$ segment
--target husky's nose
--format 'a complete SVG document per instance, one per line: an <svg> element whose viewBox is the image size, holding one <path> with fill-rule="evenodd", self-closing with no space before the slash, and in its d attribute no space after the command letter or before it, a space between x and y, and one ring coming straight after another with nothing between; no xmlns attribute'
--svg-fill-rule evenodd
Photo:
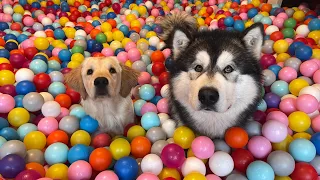
<svg viewBox="0 0 320 180"><path fill-rule="evenodd" d="M219 98L219 94L217 90L213 88L205 87L206 88L201 88L198 95L199 101L200 101L202 105L207 106L211 106L215 104L218 100Z"/></svg>
<svg viewBox="0 0 320 180"><path fill-rule="evenodd" d="M98 88L105 88L108 84L109 83L107 78L103 77L97 77L94 81L94 86Z"/></svg>

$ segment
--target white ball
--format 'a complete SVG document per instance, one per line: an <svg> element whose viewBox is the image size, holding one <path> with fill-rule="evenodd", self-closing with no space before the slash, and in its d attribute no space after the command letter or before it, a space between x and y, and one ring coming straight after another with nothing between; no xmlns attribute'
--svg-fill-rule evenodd
<svg viewBox="0 0 320 180"><path fill-rule="evenodd" d="M146 173L147 172L157 175L159 175L163 168L163 164L161 159L158 155L154 154L148 154L142 159L141 164L141 168L142 172Z"/></svg>
<svg viewBox="0 0 320 180"><path fill-rule="evenodd" d="M190 6L188 6L185 8L185 12L188 12L186 13L190 14L192 10Z"/></svg>
<svg viewBox="0 0 320 180"><path fill-rule="evenodd" d="M41 21L41 22L44 26L51 25L52 25L52 20L48 17L44 17Z"/></svg>
<svg viewBox="0 0 320 180"><path fill-rule="evenodd" d="M41 109L42 113L45 117L55 117L59 116L59 115L61 112L61 108L60 104L55 101L48 101L44 103Z"/></svg>
<svg viewBox="0 0 320 180"><path fill-rule="evenodd" d="M67 22L65 25L65 27L75 27L75 24L72 22Z"/></svg>
<svg viewBox="0 0 320 180"><path fill-rule="evenodd" d="M45 32L43 31L36 31L34 34L35 37L42 37L46 38L47 36Z"/></svg>
<svg viewBox="0 0 320 180"><path fill-rule="evenodd" d="M149 10L153 7L153 3L150 1L146 1L145 4L148 10L149 8Z"/></svg>
<svg viewBox="0 0 320 180"><path fill-rule="evenodd" d="M130 8L129 10L128 8L124 13L124 15L129 15L131 12Z"/></svg>
<svg viewBox="0 0 320 180"><path fill-rule="evenodd" d="M281 100L283 100L287 98L290 98L297 99L297 97L291 94L286 94L288 95L283 95L285 96L281 97Z"/></svg>
<svg viewBox="0 0 320 180"><path fill-rule="evenodd" d="M52 82L63 82L64 80L64 75L59 71L53 71L49 73L49 77L50 76Z"/></svg>
<svg viewBox="0 0 320 180"><path fill-rule="evenodd" d="M162 124L162 126L161 126L165 133L166 133L167 137L173 137L174 132L176 127L176 123L172 120L170 119L165 120Z"/></svg>
<svg viewBox="0 0 320 180"><path fill-rule="evenodd" d="M204 175L206 174L206 169L205 165L202 160L199 159L195 157L188 157L182 165L181 169L183 176L185 176L191 173L192 172L198 172Z"/></svg>
<svg viewBox="0 0 320 180"><path fill-rule="evenodd" d="M300 36L306 37L309 33L310 31L307 25L303 24L303 25L298 26L296 30L297 35L302 35Z"/></svg>
<svg viewBox="0 0 320 180"><path fill-rule="evenodd" d="M160 92L160 93L163 98L168 98L169 96L169 84L164 85L161 89Z"/></svg>
<svg viewBox="0 0 320 180"><path fill-rule="evenodd" d="M313 84L312 87L314 87L318 89L319 91L320 89L320 84Z"/></svg>
<svg viewBox="0 0 320 180"><path fill-rule="evenodd" d="M79 36L86 37L87 35L85 31L83 30L78 30L75 32L75 36Z"/></svg>
<svg viewBox="0 0 320 180"><path fill-rule="evenodd" d="M41 92L40 94L43 96L44 100L44 102L50 101L54 101L54 98L50 93L46 92Z"/></svg>
<svg viewBox="0 0 320 180"><path fill-rule="evenodd" d="M161 124L166 120L170 118L170 116L168 114L164 113L160 113L158 114Z"/></svg>
<svg viewBox="0 0 320 180"><path fill-rule="evenodd" d="M160 40L157 36L153 36L149 38L149 45L156 47L160 41Z"/></svg>
<svg viewBox="0 0 320 180"><path fill-rule="evenodd" d="M320 101L320 90L315 87L311 86L307 86L300 90L299 95L299 96L304 94L308 94L314 96L318 101L319 103Z"/></svg>
<svg viewBox="0 0 320 180"><path fill-rule="evenodd" d="M25 80L30 81L32 82L35 75L34 75L33 71L27 68L22 68L20 69L16 72L15 77L16 82L24 81Z"/></svg>
<svg viewBox="0 0 320 180"><path fill-rule="evenodd" d="M3 12L6 14L8 14L12 15L14 11L13 12L13 8L9 5L5 5L3 8Z"/></svg>
<svg viewBox="0 0 320 180"><path fill-rule="evenodd" d="M164 48L166 44L164 43L166 42L159 42L157 45L157 49L160 50Z"/></svg>
<svg viewBox="0 0 320 180"><path fill-rule="evenodd" d="M271 35L273 32L278 31L279 31L279 28L278 27L274 25L271 25L267 27L265 31L266 35Z"/></svg>
<svg viewBox="0 0 320 180"><path fill-rule="evenodd" d="M218 176L225 176L231 173L234 168L234 163L232 157L227 153L222 151L218 151L213 154L213 155L209 160L209 166L212 172Z"/></svg>

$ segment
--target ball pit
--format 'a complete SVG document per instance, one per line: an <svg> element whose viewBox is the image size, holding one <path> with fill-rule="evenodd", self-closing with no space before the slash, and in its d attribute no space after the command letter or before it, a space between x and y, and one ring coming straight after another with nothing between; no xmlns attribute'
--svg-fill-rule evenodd
<svg viewBox="0 0 320 180"><path fill-rule="evenodd" d="M100 1L76 0L61 1L57 0L40 1L36 0L2 0L0 4L0 179L35 179L50 180L54 179L139 180L188 180L279 179L319 179L320 171L320 14L320 7L309 7L305 4L289 8L265 3L260 0L211 0L207 1L167 0L144 1L140 0L104 0ZM175 127L174 119L170 119L168 104L168 81L170 74L166 71L173 66L171 52L158 35L163 31L158 24L165 15L182 10L194 16L199 26L199 30L217 29L243 31L255 22L264 23L265 36L260 61L264 77L261 102L253 116L253 120L244 127L233 127L226 131L225 138L212 140L207 137L196 134L186 126ZM141 72L137 86L133 91L134 111L141 123L127 125L124 133L113 137L105 133L97 133L98 121L86 114L80 103L80 94L64 84L63 75L79 65L89 56L117 56L119 61Z"/></svg>

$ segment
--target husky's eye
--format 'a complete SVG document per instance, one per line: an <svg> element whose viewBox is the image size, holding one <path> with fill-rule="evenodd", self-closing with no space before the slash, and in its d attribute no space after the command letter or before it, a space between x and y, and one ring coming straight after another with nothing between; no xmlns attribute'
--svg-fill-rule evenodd
<svg viewBox="0 0 320 180"><path fill-rule="evenodd" d="M92 75L93 74L93 70L92 69L88 69L87 71L87 75Z"/></svg>
<svg viewBox="0 0 320 180"><path fill-rule="evenodd" d="M194 69L196 72L202 72L203 68L201 65L197 65Z"/></svg>
<svg viewBox="0 0 320 180"><path fill-rule="evenodd" d="M223 71L225 73L230 73L234 71L234 69L229 65L225 67Z"/></svg>
<svg viewBox="0 0 320 180"><path fill-rule="evenodd" d="M116 70L114 68L110 68L109 72L112 74L116 73Z"/></svg>

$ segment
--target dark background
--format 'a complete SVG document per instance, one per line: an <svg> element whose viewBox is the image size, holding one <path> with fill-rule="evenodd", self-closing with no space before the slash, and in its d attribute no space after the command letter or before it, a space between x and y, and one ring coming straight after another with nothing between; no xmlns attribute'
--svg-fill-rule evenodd
<svg viewBox="0 0 320 180"><path fill-rule="evenodd" d="M316 8L317 4L319 5L320 4L320 0L283 0L282 5L282 7L297 7L302 3L306 3L308 4L310 9L313 10Z"/></svg>

